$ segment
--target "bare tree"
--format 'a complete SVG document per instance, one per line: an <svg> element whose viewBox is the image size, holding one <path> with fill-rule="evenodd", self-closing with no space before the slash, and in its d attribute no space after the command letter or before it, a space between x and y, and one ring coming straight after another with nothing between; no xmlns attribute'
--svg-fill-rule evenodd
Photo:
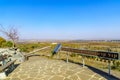
<svg viewBox="0 0 120 80"><path fill-rule="evenodd" d="M7 30L0 24L0 32L1 32L5 35L10 39L11 39L13 43L13 47L17 46L16 45L16 43L18 40L19 39L18 32L17 28L16 28L13 26L9 27L11 28Z"/></svg>

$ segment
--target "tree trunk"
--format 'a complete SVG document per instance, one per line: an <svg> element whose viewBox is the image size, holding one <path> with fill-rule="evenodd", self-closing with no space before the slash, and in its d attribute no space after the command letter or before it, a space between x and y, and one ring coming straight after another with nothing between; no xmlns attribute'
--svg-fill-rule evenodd
<svg viewBox="0 0 120 80"><path fill-rule="evenodd" d="M13 48L17 47L15 46L15 42L16 41L12 40L13 46Z"/></svg>

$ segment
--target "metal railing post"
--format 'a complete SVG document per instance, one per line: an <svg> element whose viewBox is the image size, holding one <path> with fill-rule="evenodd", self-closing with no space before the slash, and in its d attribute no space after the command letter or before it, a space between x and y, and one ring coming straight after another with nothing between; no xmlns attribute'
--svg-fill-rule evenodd
<svg viewBox="0 0 120 80"><path fill-rule="evenodd" d="M111 60L109 58L108 63L108 74L111 75L111 66L110 63L111 65Z"/></svg>
<svg viewBox="0 0 120 80"><path fill-rule="evenodd" d="M66 60L67 64L69 62L68 59L69 55L69 51L66 56L67 59Z"/></svg>
<svg viewBox="0 0 120 80"><path fill-rule="evenodd" d="M58 59L60 59L60 53L58 51L57 58Z"/></svg>
<svg viewBox="0 0 120 80"><path fill-rule="evenodd" d="M85 65L84 56L82 56L82 58L83 68Z"/></svg>

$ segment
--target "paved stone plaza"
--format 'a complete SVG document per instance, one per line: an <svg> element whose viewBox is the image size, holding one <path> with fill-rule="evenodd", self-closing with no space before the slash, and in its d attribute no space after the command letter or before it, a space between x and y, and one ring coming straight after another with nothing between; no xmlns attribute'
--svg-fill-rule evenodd
<svg viewBox="0 0 120 80"><path fill-rule="evenodd" d="M113 78L101 73L100 74L96 73L92 70L86 67L82 68L82 66L74 63L66 63L65 61L61 60L49 59L44 57L40 57L39 56L35 57L31 57L28 61L24 62L17 67L13 72L9 74L7 78L4 80L118 80Z"/></svg>

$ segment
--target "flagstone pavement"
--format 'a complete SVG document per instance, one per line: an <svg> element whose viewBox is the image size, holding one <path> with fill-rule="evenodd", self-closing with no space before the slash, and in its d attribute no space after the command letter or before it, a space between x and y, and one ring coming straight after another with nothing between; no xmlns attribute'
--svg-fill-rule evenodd
<svg viewBox="0 0 120 80"><path fill-rule="evenodd" d="M5 80L118 80L113 78L107 75L100 73L102 72L98 73L97 73L89 68L88 67L84 67L84 68L80 65L73 63L66 63L65 61L61 60L50 59L45 57L35 56L36 57L31 57L29 60L22 63L17 67L16 68L13 72L11 72Z"/></svg>

